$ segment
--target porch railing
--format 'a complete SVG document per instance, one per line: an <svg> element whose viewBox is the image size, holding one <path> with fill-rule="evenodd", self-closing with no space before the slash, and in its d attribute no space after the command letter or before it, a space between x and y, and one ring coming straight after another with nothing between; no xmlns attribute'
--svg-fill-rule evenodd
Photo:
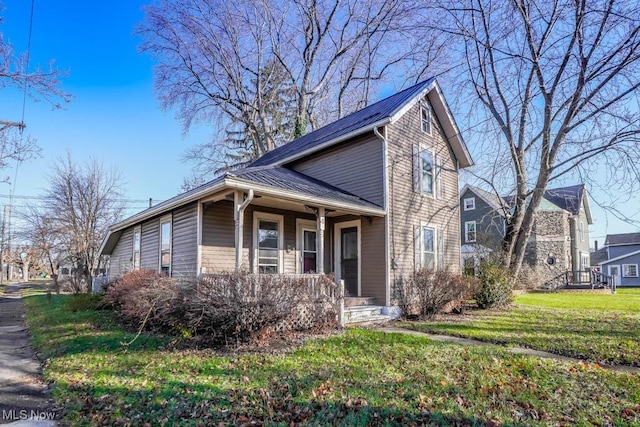
<svg viewBox="0 0 640 427"><path fill-rule="evenodd" d="M593 270L570 270L565 272L565 286L570 286L574 285L583 286L591 286L592 289L599 288L610 288L613 294L616 290L615 277L606 275L600 272Z"/></svg>
<svg viewBox="0 0 640 427"><path fill-rule="evenodd" d="M303 283L303 289L308 289L308 294L312 299L328 298L333 301L339 297L338 287L333 280L328 280L328 276L320 274L246 274L247 281L258 291L260 284L265 280L282 278L284 279L300 281ZM204 281L212 284L216 279L229 276L223 273L221 274L202 274L198 277Z"/></svg>

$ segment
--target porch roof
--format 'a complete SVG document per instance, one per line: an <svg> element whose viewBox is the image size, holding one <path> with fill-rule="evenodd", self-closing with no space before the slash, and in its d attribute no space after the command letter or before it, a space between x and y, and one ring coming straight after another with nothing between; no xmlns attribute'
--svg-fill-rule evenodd
<svg viewBox="0 0 640 427"><path fill-rule="evenodd" d="M267 167L250 167L226 174L187 192L162 202L111 226L100 247L100 254L111 254L123 230L186 204L206 198L227 190L253 190L258 194L325 208L345 210L351 213L372 216L385 216L385 208L326 183L290 169L282 167L269 166Z"/></svg>

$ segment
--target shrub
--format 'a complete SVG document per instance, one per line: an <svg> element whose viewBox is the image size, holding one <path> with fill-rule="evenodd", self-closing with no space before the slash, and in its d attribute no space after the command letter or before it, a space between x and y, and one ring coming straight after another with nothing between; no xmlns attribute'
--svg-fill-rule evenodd
<svg viewBox="0 0 640 427"><path fill-rule="evenodd" d="M453 308L455 306L462 307L465 300L470 297L470 290L469 281L461 275L455 274L447 270L437 270L421 269L413 274L411 278L407 281L401 287L400 305L405 315L417 314L422 317L431 318L447 307Z"/></svg>
<svg viewBox="0 0 640 427"><path fill-rule="evenodd" d="M489 263L485 263L480 266L479 279L479 283L474 293L474 297L479 307L483 309L501 306L508 304L513 300L512 289L509 282L509 273L507 269L498 264Z"/></svg>

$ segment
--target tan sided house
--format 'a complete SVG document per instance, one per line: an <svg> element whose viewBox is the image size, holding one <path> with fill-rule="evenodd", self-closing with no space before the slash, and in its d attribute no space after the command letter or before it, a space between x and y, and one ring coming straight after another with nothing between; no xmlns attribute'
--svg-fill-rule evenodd
<svg viewBox="0 0 640 427"><path fill-rule="evenodd" d="M395 306L395 286L421 267L459 269L460 261L458 171L473 163L437 82L430 79L393 95L278 148L255 160L249 167L226 174L206 184L154 206L110 227L101 247L101 255L110 255L109 278L113 279L127 270L141 268L157 270L175 277L204 275L237 269L257 274L308 274L334 272L337 281L343 280L347 296L367 297L385 313Z"/></svg>

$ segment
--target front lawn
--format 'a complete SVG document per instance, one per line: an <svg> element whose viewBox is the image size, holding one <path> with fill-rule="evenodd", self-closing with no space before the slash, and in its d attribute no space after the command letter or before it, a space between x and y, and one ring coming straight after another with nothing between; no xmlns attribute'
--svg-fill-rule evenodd
<svg viewBox="0 0 640 427"><path fill-rule="evenodd" d="M54 382L54 398L65 407L65 421L71 425L238 425L252 423L268 425L306 424L311 425L501 425L557 425L578 423L592 425L640 423L640 381L633 375L607 371L592 365L570 364L507 353L504 349L489 347L466 348L458 345L431 341L425 338L356 329L325 339L314 339L285 354L227 354L206 350L177 350L171 338L142 336L127 348L120 343L132 340L132 335L121 331L110 312L81 311L73 313L64 308L68 297L54 295L50 303L44 296L25 297L25 303L34 344L48 361L44 372L47 380Z"/></svg>
<svg viewBox="0 0 640 427"><path fill-rule="evenodd" d="M472 311L462 316L439 316L437 321L420 323L406 322L402 326L425 332L446 334L510 345L518 345L563 355L585 359L595 362L613 364L622 364L640 366L640 289L619 289L617 294L579 294L575 293L525 294L516 297L515 308L507 310Z"/></svg>

